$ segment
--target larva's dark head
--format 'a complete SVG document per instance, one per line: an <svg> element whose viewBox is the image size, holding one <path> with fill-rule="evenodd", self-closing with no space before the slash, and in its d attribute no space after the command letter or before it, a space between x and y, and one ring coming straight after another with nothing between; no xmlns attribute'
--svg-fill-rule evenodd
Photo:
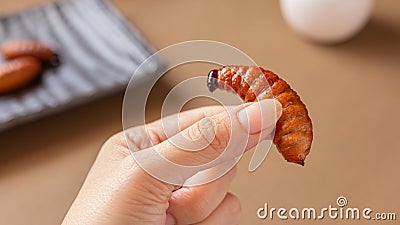
<svg viewBox="0 0 400 225"><path fill-rule="evenodd" d="M58 67L60 64L60 60L58 56L59 55L55 55L49 59L47 63L46 61L47 66L52 67Z"/></svg>
<svg viewBox="0 0 400 225"><path fill-rule="evenodd" d="M218 87L218 70L214 69L216 70L211 70L208 75L207 84L208 87L210 91L211 92L215 91Z"/></svg>

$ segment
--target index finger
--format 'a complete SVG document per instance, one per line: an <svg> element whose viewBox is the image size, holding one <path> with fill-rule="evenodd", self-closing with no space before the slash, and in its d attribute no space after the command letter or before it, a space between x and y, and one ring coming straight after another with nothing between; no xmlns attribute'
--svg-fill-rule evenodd
<svg viewBox="0 0 400 225"><path fill-rule="evenodd" d="M126 147L133 151L137 151L143 149L145 149L158 144L164 141L170 137L174 135L187 128L196 122L202 119L222 112L225 110L223 106L208 106L181 112L165 117L146 125L139 126L127 129L123 132L128 145L124 147Z"/></svg>

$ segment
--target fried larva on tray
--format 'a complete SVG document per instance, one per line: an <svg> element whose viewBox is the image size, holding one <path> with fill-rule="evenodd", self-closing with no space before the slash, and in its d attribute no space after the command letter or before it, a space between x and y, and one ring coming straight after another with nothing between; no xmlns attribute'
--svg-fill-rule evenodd
<svg viewBox="0 0 400 225"><path fill-rule="evenodd" d="M5 93L13 91L21 88L25 86L35 79L40 73L42 69L42 65L39 59L29 56L23 56L25 57L20 57L6 62L0 66L0 93Z"/></svg>
<svg viewBox="0 0 400 225"><path fill-rule="evenodd" d="M47 46L39 42L34 40L22 39L18 39L12 40L7 41L1 45L1 51L6 59L12 59L17 58L23 56L32 56L37 58L49 65L54 66L58 65L58 57L56 53Z"/></svg>

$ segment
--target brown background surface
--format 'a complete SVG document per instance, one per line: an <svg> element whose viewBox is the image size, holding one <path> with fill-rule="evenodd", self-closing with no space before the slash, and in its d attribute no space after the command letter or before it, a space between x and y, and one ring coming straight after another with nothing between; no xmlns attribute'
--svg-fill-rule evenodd
<svg viewBox="0 0 400 225"><path fill-rule="evenodd" d="M212 39L230 44L244 51L258 63L279 73L300 92L309 109L314 123L315 141L305 168L285 163L276 151L272 150L259 170L250 174L247 170L250 154L240 162L238 175L231 189L241 199L243 208L242 224L264 224L272 222L258 220L255 211L266 202L272 207L313 207L320 208L335 204L336 198L340 195L346 196L351 207L369 207L382 212L396 212L400 217L400 183L398 173L400 169L400 140L398 130L400 123L400 87L400 2L396 0L378 0L371 21L361 33L349 42L335 46L321 46L308 43L295 36L281 18L277 1L227 1L134 1L114 0L116 4L128 18L135 23L152 45L159 49L181 41L197 39ZM18 225L27 224L59 224L78 191L100 147L107 137L121 129L121 114L122 92L78 108L0 133L0 224ZM151 99L149 119L159 118L160 97L177 82L193 75L200 75L195 66L173 70L159 83ZM0 0L0 13L8 13L46 1L40 0ZM329 224L341 222L359 224L360 222L326 220L322 221L297 221L298 224ZM199 100L191 103L186 107L195 107L210 102ZM279 221L275 219L273 224L283 224L294 221Z"/></svg>

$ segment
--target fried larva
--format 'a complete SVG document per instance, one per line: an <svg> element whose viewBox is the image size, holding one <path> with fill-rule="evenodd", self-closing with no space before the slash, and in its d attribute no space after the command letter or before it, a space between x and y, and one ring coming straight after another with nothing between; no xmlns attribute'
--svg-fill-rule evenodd
<svg viewBox="0 0 400 225"><path fill-rule="evenodd" d="M305 105L301 100L297 93L283 80L274 73L261 67L251 66L225 66L225 67L211 71L208 76L208 86L211 92L218 88L220 89L231 90L235 92L246 102L252 102L268 98L276 98L282 105L282 114L276 124L275 136L273 141L279 151L287 161L299 164L304 166L304 161L310 150L313 138L312 123Z"/></svg>

